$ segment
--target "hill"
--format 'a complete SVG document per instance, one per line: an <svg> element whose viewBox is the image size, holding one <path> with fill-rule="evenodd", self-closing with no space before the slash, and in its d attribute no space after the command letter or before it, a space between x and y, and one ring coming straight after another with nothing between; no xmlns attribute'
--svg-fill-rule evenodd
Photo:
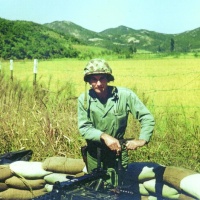
<svg viewBox="0 0 200 200"><path fill-rule="evenodd" d="M30 59L35 58L41 58L45 59L57 57L76 57L79 53L74 49L72 47L71 43L79 43L79 41L75 38L61 34L47 27L40 24L35 23L26 21L13 21L7 20L0 18L0 54L2 58L7 59L22 59L26 58Z"/></svg>
<svg viewBox="0 0 200 200"><path fill-rule="evenodd" d="M153 31L143 30L137 30L124 26L120 26L115 28L111 28L98 33L93 31L88 30L82 27L71 22L63 21L55 21L55 22L44 24L46 26L52 29L64 34L73 36L82 42L88 45L97 46L103 47L111 50L118 51L125 49L130 51L130 48L136 48L137 50L151 52L167 52L171 51L171 41L174 40L174 50L178 52L187 52L192 51L199 50L200 46L200 28L182 33L178 34L168 34L158 33Z"/></svg>
<svg viewBox="0 0 200 200"><path fill-rule="evenodd" d="M136 30L125 26L121 26L114 28L107 29L98 33L87 29L68 21L57 21L45 24L39 24L27 21L13 21L0 18L0 58L7 59L31 59L36 58L40 59L59 58L67 57L68 58L82 58L112 54L123 55L128 55L130 56L135 53L146 52L152 53L159 52L167 53L168 52L192 52L200 50L200 28L182 33L178 34L166 34L145 30Z"/></svg>
<svg viewBox="0 0 200 200"><path fill-rule="evenodd" d="M66 21L55 21L55 22L44 24L45 26L54 30L55 31L57 31L62 34L69 36L71 36L78 39L78 40L85 41L87 44L88 39L91 38L99 37L101 36L97 33L93 31L88 30L80 26L73 23L74 22Z"/></svg>

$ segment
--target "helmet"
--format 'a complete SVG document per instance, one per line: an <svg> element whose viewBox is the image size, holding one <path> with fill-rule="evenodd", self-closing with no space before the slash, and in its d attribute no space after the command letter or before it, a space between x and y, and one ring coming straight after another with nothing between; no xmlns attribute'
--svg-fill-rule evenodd
<svg viewBox="0 0 200 200"><path fill-rule="evenodd" d="M112 69L111 69L106 61L102 59L93 59L89 61L86 65L84 69L84 81L87 82L89 81L89 76L95 74L106 74L107 76L108 83L110 81L114 81L114 78L112 74Z"/></svg>

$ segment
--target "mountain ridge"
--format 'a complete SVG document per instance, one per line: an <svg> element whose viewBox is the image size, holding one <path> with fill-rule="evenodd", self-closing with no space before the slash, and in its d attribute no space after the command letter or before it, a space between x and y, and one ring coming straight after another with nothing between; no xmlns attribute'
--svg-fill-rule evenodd
<svg viewBox="0 0 200 200"><path fill-rule="evenodd" d="M45 59L54 58L72 57L76 58L83 54L88 54L89 57L94 56L94 49L88 48L90 50L85 50L86 48L79 48L81 45L85 47L97 47L101 49L102 53L111 53L125 55L130 55L143 52L150 53L155 53L159 52L162 53L177 52L196 52L200 51L200 28L178 34L168 34L158 33L154 31L149 31L144 29L136 30L123 25L113 28L106 29L100 32L91 31L70 21L55 21L50 23L40 24L33 22L22 20L7 20L0 17L0 57L4 59L16 58L17 59L24 59L26 58L31 59L36 57ZM173 48L171 47L173 42Z"/></svg>
<svg viewBox="0 0 200 200"><path fill-rule="evenodd" d="M62 30L57 27L56 22L51 22L53 23L43 24L46 26L53 29L53 30L60 31L64 34L70 34L74 36L81 41L90 45L98 46L110 49L117 48L116 44L117 45L122 46L130 46L131 41L133 43L132 45L139 49L141 49L152 52L156 52L158 51L165 52L170 51L170 43L172 38L175 42L176 51L183 52L192 51L196 49L200 50L200 42L198 42L200 38L200 28L196 28L196 29L177 34L169 34L159 33L154 31L150 31L145 29L141 29L137 30L123 25L113 28L106 29L100 32L96 32L88 30L83 27L72 22L64 25L65 22L59 22L62 26ZM77 35L68 32L72 29L76 30ZM195 34L193 33L198 32ZM73 24L73 29L72 27Z"/></svg>

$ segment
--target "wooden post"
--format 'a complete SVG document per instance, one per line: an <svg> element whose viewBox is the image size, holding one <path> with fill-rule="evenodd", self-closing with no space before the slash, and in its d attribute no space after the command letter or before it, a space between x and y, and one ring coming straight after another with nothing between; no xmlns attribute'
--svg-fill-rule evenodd
<svg viewBox="0 0 200 200"><path fill-rule="evenodd" d="M37 71L38 64L38 60L36 59L34 59L34 63L33 72L34 76L33 81L33 85L36 85Z"/></svg>
<svg viewBox="0 0 200 200"><path fill-rule="evenodd" d="M10 67L11 77L12 82L13 80L13 60L10 60Z"/></svg>

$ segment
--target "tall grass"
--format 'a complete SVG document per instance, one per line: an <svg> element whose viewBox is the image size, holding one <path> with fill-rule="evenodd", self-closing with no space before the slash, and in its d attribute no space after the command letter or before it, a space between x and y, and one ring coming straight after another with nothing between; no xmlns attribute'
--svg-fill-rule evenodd
<svg viewBox="0 0 200 200"><path fill-rule="evenodd" d="M46 157L56 155L65 155L69 157L80 157L79 147L85 142L79 135L77 130L76 113L77 108L76 103L76 99L74 99L74 89L71 83L66 83L65 88L64 86L55 92L52 92L48 89L49 85L38 84L33 88L21 86L19 81L12 82L3 75L1 73L0 80L1 84L0 89L1 94L0 103L1 104L0 109L1 114L0 117L1 124L0 122L1 140L0 138L1 153L22 149L32 149L34 152L33 160L40 160Z"/></svg>
<svg viewBox="0 0 200 200"><path fill-rule="evenodd" d="M156 122L155 130L150 143L146 146L135 151L129 151L130 158L130 162L154 162L162 164L168 166L174 166L183 167L194 170L200 172L200 154L199 150L200 138L200 127L199 125L200 117L198 112L190 113L190 115L186 114L186 110L183 106L181 107L171 107L170 105L163 108L162 111L151 106L150 109L153 114L155 118ZM129 121L127 130L126 134L128 138L134 136L136 139L140 130L139 124L136 120L129 116ZM143 102L148 105L149 98L135 89L133 89L140 97Z"/></svg>
<svg viewBox="0 0 200 200"><path fill-rule="evenodd" d="M77 97L80 92L84 90L84 84L78 84L83 82L82 77L82 67L85 61L67 61L63 63L54 61L41 63L42 66L48 65L47 71L39 75L36 86L32 85L31 77L25 76L26 69L19 73L23 78L16 78L17 69L12 82L9 78L8 73L0 73L0 129L0 153L4 153L21 149L32 149L34 153L32 159L40 161L50 156L64 156L76 158L80 158L80 148L86 142L81 138L77 128ZM166 165L178 166L188 168L200 172L200 155L199 151L200 137L200 132L199 123L200 119L198 102L199 96L194 89L198 89L199 85L198 72L190 66L185 66L179 74L183 74L183 76L176 76L175 67L179 69L178 60L170 60L171 68L166 66L159 71L159 64L166 65L161 62L154 65L150 63L154 61L128 61L120 60L118 61L110 61L117 78L113 84L127 86L134 90L151 111L156 119L156 127L150 143L145 147L141 148L136 151L130 151L130 162L137 161L137 162L148 161L155 162ZM126 137L138 137L138 133L140 128L137 121L130 117L127 130ZM192 93L192 88L195 95L186 96L185 92ZM182 87L185 86L183 90L174 90ZM189 70L196 72L189 75ZM159 78L166 78L162 81L158 81ZM123 78L128 82L122 82ZM70 68L65 67L70 64ZM131 66L134 62L134 68ZM57 69L57 72L51 71ZM68 76L64 75L66 71ZM57 81L54 80L57 76Z"/></svg>

